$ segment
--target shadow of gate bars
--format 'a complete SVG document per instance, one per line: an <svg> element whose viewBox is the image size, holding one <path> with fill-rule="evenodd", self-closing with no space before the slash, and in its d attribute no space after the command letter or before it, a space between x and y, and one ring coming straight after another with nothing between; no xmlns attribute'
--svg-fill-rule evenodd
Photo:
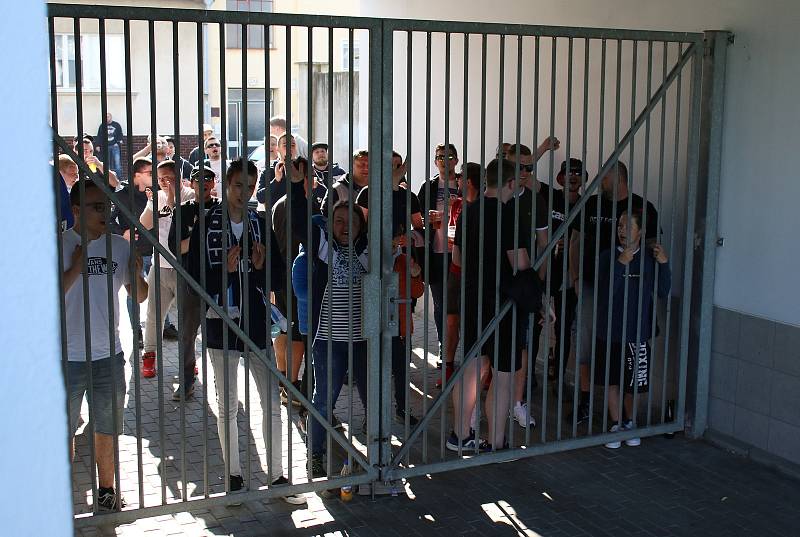
<svg viewBox="0 0 800 537"><path fill-rule="evenodd" d="M127 507L103 513L98 504L91 377L88 388L88 421L74 467L76 525L116 522L222 504L384 482L423 474L675 432L704 422L708 313L692 318L708 288L705 215L705 192L719 177L709 162L719 118L712 112L710 83L724 76L724 33L690 33L235 12L49 4L53 153L71 156L84 179L74 185L83 194L89 180L114 204L119 223L153 251L148 310L162 321L162 270L170 270L201 302L203 311L199 335L197 395L187 400L184 339L174 349L156 329L156 379L142 379L137 331L122 325L127 390L123 399L111 398L114 411L124 405L122 436L114 437L114 488L126 494ZM228 299L210 293L205 267L193 273L184 265L188 254L157 231L162 217L181 230L182 211L160 211L157 194L148 201L154 215L152 229L145 228L134 208L134 156L136 135L171 132L177 156L203 143L203 123L217 124L223 155L263 136L266 156L263 206L250 205L268 231L259 238L270 259L278 255L286 273L275 280L267 261L262 290L281 290L288 332L300 323L292 281L293 240L320 264L301 277L310 294L308 302L331 300L335 256L346 268L348 315L327 318L347 332L342 342L320 334L319 310L306 310L303 357L287 344L285 370L279 369L273 338L279 330L268 315L262 328L263 348L248 321L250 303L232 316ZM625 269L622 319L638 341L651 340L645 395L633 382L632 429L608 432L616 422L609 417L609 387L626 379L609 374L612 361L623 363L625 355L609 355L616 295L596 269L603 245L614 245L617 219L632 214L617 185L603 189L604 177L619 177L620 161L626 162L625 191L638 195L655 216L656 239L670 255L672 289L664 299L643 300L656 292ZM452 250L487 241L523 248L543 281L545 315L526 315L500 291L500 250L461 260L465 271L496 264L496 285L474 289L451 276ZM206 319L220 319L224 325L226 360L240 361L235 378L214 379L217 394L243 383L244 491L230 492L230 454L209 422L210 414L229 413L229 402L210 406ZM107 167L95 169L65 141L112 110L124 110L124 174L132 188L121 190ZM468 224L468 210L455 222L470 180L480 193L487 184L486 166L496 158L513 162L512 189L527 188L544 203L523 217L520 197L498 206L497 222L514 219L511 233L483 220L488 197L474 200L481 222ZM301 186L326 187L323 171L331 178L336 154L349 174L338 195L350 214L365 208L366 230L355 238L365 243L362 279L354 277L354 218L348 218L346 240L320 248L334 214L332 202L320 211ZM501 379L499 328L507 317L515 326L510 347L526 351L507 388L510 402L523 401L532 419L519 424L511 413L486 417L481 398L498 399L498 380L484 394L479 376L462 382L481 363ZM254 118L247 93L273 94L295 140L308 140L307 165L275 181L267 142L270 106ZM275 485L258 474L272 462L271 428L255 438L250 424L272 419L273 399L251 395L253 359L286 391L280 422L288 484ZM288 376L297 360L306 368L331 372L332 349L342 344L347 381L338 402L330 393L341 378L324 377L326 400L313 403L311 382L302 393ZM504 429L507 446L449 445L454 424L474 410L474 438L485 437L488 425ZM314 478L307 420L321 422L328 447L324 475ZM493 306L468 349L462 341L470 303L487 296ZM579 197L571 198L557 188L560 159L580 158ZM222 252L229 248L229 161L220 159L218 183L222 214ZM280 187L286 214L278 252L267 237L274 221L272 191ZM461 181L448 196L423 196L429 180L445 189L435 170L447 175L460 170ZM113 312L114 296L81 296L87 328L79 335L91 349L90 301L102 300ZM590 234L589 222L601 221L604 195L612 206L607 228ZM312 143L327 141L328 162L314 168ZM66 376L70 359L62 293L62 359ZM179 333L185 332L186 294L175 295ZM412 271L418 264L425 295L412 301ZM150 165L150 191L158 193L159 146ZM194 232L205 238L207 208L202 200ZM169 403L167 380L177 369L178 401ZM574 356L585 358L589 394L581 395L582 370ZM231 94L241 95L238 122L229 117ZM107 329L111 348L121 319L111 313ZM242 263L250 268L250 234L243 233ZM465 390L474 390L478 401L470 410L462 405ZM589 326L589 345L570 333ZM271 48L252 48L251 35L259 35ZM436 144L460 146L456 160ZM59 237L60 274L68 256ZM641 234L640 250L649 253L651 237ZM130 325L139 326L139 306L133 305ZM364 401L352 389L365 378ZM574 293L574 278L593 292ZM247 169L247 150L233 156ZM228 273L222 270L221 289L229 289ZM180 207L183 189L177 188L173 206ZM244 345L237 351L227 339L229 334ZM249 278L243 278L242 294L249 297ZM98 157L109 164L108 143ZM315 288L315 277L324 282L322 297ZM366 157L367 174L354 166ZM581 416L581 401L588 402L588 416ZM467 178L468 161L479 173ZM344 461L353 471L339 476Z"/></svg>

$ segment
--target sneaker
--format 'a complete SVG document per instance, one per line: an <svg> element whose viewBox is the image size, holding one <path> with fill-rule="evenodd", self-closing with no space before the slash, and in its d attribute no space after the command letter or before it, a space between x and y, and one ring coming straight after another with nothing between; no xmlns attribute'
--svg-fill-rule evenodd
<svg viewBox="0 0 800 537"><path fill-rule="evenodd" d="M185 389L183 390L180 385L176 387L173 393L172 398L173 401L181 401L181 392L183 391L185 400L187 401L193 397L194 391L194 382L190 383L192 384L187 385Z"/></svg>
<svg viewBox="0 0 800 537"><path fill-rule="evenodd" d="M301 494L297 493L293 493L288 495L280 497L287 503L293 505L305 505L307 502L306 498ZM272 482L272 486L288 485L289 483L288 478L282 476Z"/></svg>
<svg viewBox="0 0 800 537"><path fill-rule="evenodd" d="M405 423L406 414L404 408L398 408L395 414L397 421L403 424ZM409 426L412 427L416 426L420 422L416 417L409 413L408 417L409 421Z"/></svg>
<svg viewBox="0 0 800 537"><path fill-rule="evenodd" d="M637 447L641 445L641 438L637 437L625 440L625 445L632 447ZM632 430L636 427L631 420L626 420L628 421L623 422L623 426L622 430L627 431Z"/></svg>
<svg viewBox="0 0 800 537"><path fill-rule="evenodd" d="M165 326L163 330L162 335L164 339L173 340L177 340L179 335L178 331L174 325L170 324Z"/></svg>
<svg viewBox="0 0 800 537"><path fill-rule="evenodd" d="M124 499L116 494L113 487L99 487L98 492L98 505L101 509L108 510L114 510L126 508L126 503Z"/></svg>
<svg viewBox="0 0 800 537"><path fill-rule="evenodd" d="M156 366L155 362L156 360L156 356L154 352L147 352L142 355L142 366L141 370L143 378L152 378L156 376Z"/></svg>
<svg viewBox="0 0 800 537"><path fill-rule="evenodd" d="M243 478L239 475L230 475L229 486L230 492L240 491L243 487Z"/></svg>
<svg viewBox="0 0 800 537"><path fill-rule="evenodd" d="M474 451L478 447L479 451L484 451L487 444L482 440L476 440L474 430L470 430L469 436L462 440L458 438L454 431L452 431L446 443L447 450L448 449L455 452L459 452L459 446L464 451Z"/></svg>
<svg viewBox="0 0 800 537"><path fill-rule="evenodd" d="M621 447L621 442L617 440L618 441L612 441L605 444L605 447L611 449L617 449ZM614 424L609 431L609 432L613 433L621 431L618 424Z"/></svg>
<svg viewBox="0 0 800 537"><path fill-rule="evenodd" d="M322 454L312 454L311 469L313 479L322 478L327 477L327 472L324 465L323 458Z"/></svg>
<svg viewBox="0 0 800 537"><path fill-rule="evenodd" d="M526 402L521 404L520 403L516 403L512 411L513 417L519 424L523 428L530 424L531 429L536 426L536 422L534 418L530 415L528 408L528 403Z"/></svg>

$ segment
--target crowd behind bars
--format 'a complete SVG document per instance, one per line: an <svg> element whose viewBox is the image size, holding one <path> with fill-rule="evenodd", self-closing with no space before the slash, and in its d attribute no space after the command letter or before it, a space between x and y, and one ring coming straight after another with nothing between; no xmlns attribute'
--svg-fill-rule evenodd
<svg viewBox="0 0 800 537"><path fill-rule="evenodd" d="M531 265L580 198L591 174L579 159L567 158L552 181L535 179L536 162L561 144L552 136L532 150L523 144L503 143L485 169L475 162L460 163L455 145L438 144L434 151L435 176L425 180L417 193L411 192L402 155L395 152L392 161L394 271L399 275L399 332L393 339L392 366L396 419L413 427L419 420L408 412L407 341L415 330L405 304L414 308L427 289L431 296L441 364L447 381L457 369L457 349L471 350L506 299L517 303L519 316L504 315L452 391L454 425L445 446L451 451L507 449L506 423L536 427L525 397L537 384L534 372L528 370L528 341L535 360L544 328L550 356L546 373L551 384L559 383L571 352L580 371L576 423L588 420L591 383L605 389L612 432L635 428L634 395L649 390L654 301L669 294L671 275L654 205L628 189L633 182L623 161L613 166L538 271ZM301 393L313 393L311 404L337 427L337 418L328 415L328 399L335 405L349 368L362 402L367 404L367 335L363 330L362 285L371 254L367 238L369 186L376 183L365 149L353 154L350 172L329 161L328 145L288 134L284 118L272 118L262 161L223 160L223 147L210 125L204 125L203 142L186 159L176 153L173 138L160 136L132 156L131 177L123 181L120 153L122 130L109 114L95 137L84 135L75 139L75 149L92 171L105 171L98 155L109 155L108 183L145 229L157 228L158 242L179 258L189 273L261 350L273 347L277 367ZM124 355L119 336L119 290L128 289L128 312L141 349L141 375L145 380L167 372L157 368L158 336L181 339L182 384L175 387L174 401L191 401L198 372L195 342L203 315L206 321L205 341L216 384L219 436L230 472L229 491L244 487L239 455L237 374L240 355L248 352L247 346L180 276L165 255L154 265L152 245L92 181L82 177L77 164L64 153L55 160L60 176L63 264L70 432L74 435L91 365L99 507L117 509L125 502L115 491L113 435L121 434L124 393ZM286 483L281 454L281 405L297 404L309 437L313 479L325 476L326 430L303 409L254 352L250 354L249 366L262 403L264 439L271 438L270 476L272 484ZM181 322L179 332L165 316L180 296ZM133 301L147 304L143 330L134 320ZM481 414L488 418L488 438L475 437L476 421ZM290 494L283 499L294 504L306 503L302 495ZM481 388L488 389L483 413L479 408ZM114 342L109 341L109 318L115 323ZM89 326L91 350L86 349L85 327ZM90 317L84 322L84 292ZM222 379L229 378L226 398ZM107 288L109 269L114 288ZM624 443L639 446L638 437Z"/></svg>

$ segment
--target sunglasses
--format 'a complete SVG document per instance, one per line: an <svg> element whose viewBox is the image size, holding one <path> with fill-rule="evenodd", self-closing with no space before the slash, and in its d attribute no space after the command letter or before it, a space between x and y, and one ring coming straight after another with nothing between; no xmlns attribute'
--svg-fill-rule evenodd
<svg viewBox="0 0 800 537"><path fill-rule="evenodd" d="M522 170L526 171L530 173L534 171L535 167L533 164L529 164L527 165L520 165L520 170Z"/></svg>
<svg viewBox="0 0 800 537"><path fill-rule="evenodd" d="M211 182L215 180L215 176L206 176L202 178L198 177L193 178L192 181L196 182L200 182L201 180L205 182Z"/></svg>
<svg viewBox="0 0 800 537"><path fill-rule="evenodd" d="M218 143L212 143L205 146L208 148L216 147L220 147L222 146Z"/></svg>
<svg viewBox="0 0 800 537"><path fill-rule="evenodd" d="M437 155L435 158L436 161L441 161L445 160L445 155ZM446 159L450 161L457 160L457 157L453 155L448 155Z"/></svg>
<svg viewBox="0 0 800 537"><path fill-rule="evenodd" d="M108 206L104 203L100 202L96 202L92 203L87 203L85 206L92 209L96 212L101 214L105 212L107 207Z"/></svg>

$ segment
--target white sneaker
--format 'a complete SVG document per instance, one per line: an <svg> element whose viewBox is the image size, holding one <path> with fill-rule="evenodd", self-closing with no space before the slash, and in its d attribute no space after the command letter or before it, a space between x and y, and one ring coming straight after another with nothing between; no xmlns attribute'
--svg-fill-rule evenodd
<svg viewBox="0 0 800 537"><path fill-rule="evenodd" d="M632 447L636 447L641 445L641 438L636 437L624 441L626 445ZM623 423L623 430L631 430L635 428L635 427L631 419Z"/></svg>
<svg viewBox="0 0 800 537"><path fill-rule="evenodd" d="M535 419L531 416L528 410L528 404L526 403L522 404L516 403L513 409L513 417L519 424L523 428L530 424L530 427L535 427L536 425Z"/></svg>
<svg viewBox="0 0 800 537"><path fill-rule="evenodd" d="M619 441L612 441L605 444L605 447L611 449L617 449L621 447L621 442ZM609 431L609 432L614 433L620 431L619 425L618 424L614 424Z"/></svg>

